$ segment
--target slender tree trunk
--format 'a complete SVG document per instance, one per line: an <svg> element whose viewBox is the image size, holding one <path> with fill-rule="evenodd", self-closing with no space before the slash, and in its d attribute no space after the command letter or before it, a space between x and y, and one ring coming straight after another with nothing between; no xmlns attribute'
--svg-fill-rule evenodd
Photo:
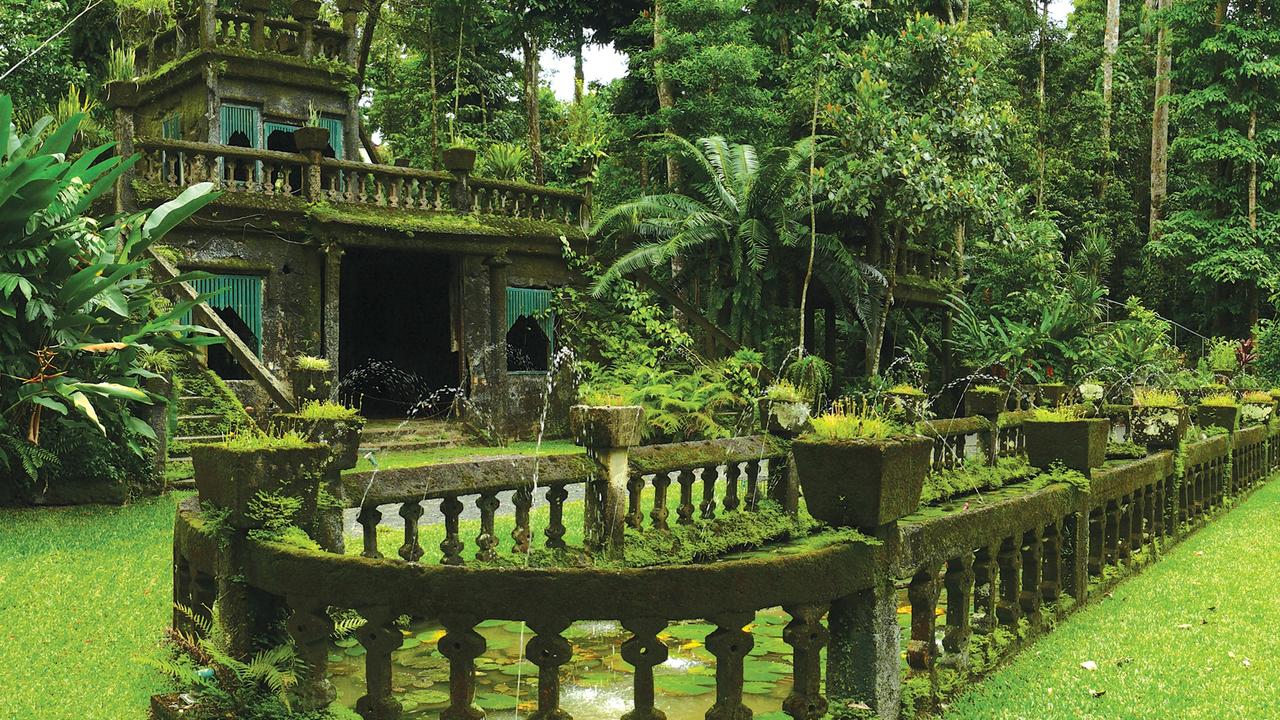
<svg viewBox="0 0 1280 720"><path fill-rule="evenodd" d="M439 108L439 95L436 56L437 58L437 45L433 19L429 13L427 28L428 63L429 75L429 90L431 141L431 161L433 169L439 169L440 145Z"/></svg>
<svg viewBox="0 0 1280 720"><path fill-rule="evenodd" d="M540 110L539 94L540 74L538 53L539 47L534 37L526 32L523 38L525 107L528 127L528 138L534 183L541 184L545 182L544 162L541 145Z"/></svg>
<svg viewBox="0 0 1280 720"><path fill-rule="evenodd" d="M1120 15L1120 0L1107 0L1107 11L1104 34L1104 50L1102 64L1103 78L1102 148L1103 160L1098 193L1100 199L1105 194L1113 167L1111 147L1113 115L1113 93L1114 61L1118 50Z"/></svg>
<svg viewBox="0 0 1280 720"><path fill-rule="evenodd" d="M356 76L356 86L362 93L364 89L368 62L383 0L371 0L366 13L362 27L357 57ZM361 120L358 130L361 142L369 156L371 162L379 164L382 162L377 146L373 143L371 135Z"/></svg>
<svg viewBox="0 0 1280 720"><path fill-rule="evenodd" d="M584 32L580 22L575 29L574 60L574 76L575 80L574 93L574 105L581 104L583 97L585 83L584 60L584 45L585 43Z"/></svg>
<svg viewBox="0 0 1280 720"><path fill-rule="evenodd" d="M1160 238L1160 223L1163 219L1164 205L1167 199L1169 111L1167 100L1171 92L1171 53L1168 23L1165 17L1174 0L1159 0L1159 11L1162 16L1157 30L1155 72L1155 87L1151 151L1149 238L1153 242Z"/></svg>
<svg viewBox="0 0 1280 720"><path fill-rule="evenodd" d="M867 328L867 341L865 351L865 361L868 378L878 376L880 369L880 361L888 317L893 304L897 277L897 263L902 245L902 228L900 224L895 224L885 260L881 267L885 275L886 287L884 296L870 327ZM877 218L873 222L873 235L879 235L883 242L883 231L880 225L881 221Z"/></svg>
<svg viewBox="0 0 1280 720"><path fill-rule="evenodd" d="M819 104L819 91L821 80L821 75L815 79L811 117L810 152L807 183L810 227L810 243L806 271L801 291L799 306L799 334L798 351L802 357L806 347L805 338L807 319L807 304L809 288L812 279L816 250L816 204L814 184L814 178L816 170L816 128Z"/></svg>
<svg viewBox="0 0 1280 720"><path fill-rule="evenodd" d="M962 21L968 22L969 18L970 4L970 0L964 0L963 4L962 13Z"/></svg>
<svg viewBox="0 0 1280 720"><path fill-rule="evenodd" d="M1038 172L1037 195L1036 203L1037 209L1043 209L1046 185L1047 143L1045 135L1047 66L1048 0L1041 0L1041 20L1039 34L1039 63L1038 96Z"/></svg>
<svg viewBox="0 0 1280 720"><path fill-rule="evenodd" d="M663 27L663 0L654 0L653 11L653 45L655 53L654 73L657 86L657 93L660 113L667 116L664 122L664 131L674 134L675 130L670 123L670 113L674 110L675 100L673 84L665 71L665 64L661 59L661 54L666 42ZM669 153L666 157L667 185L673 191L677 192L683 186L681 169L677 157Z"/></svg>
<svg viewBox="0 0 1280 720"><path fill-rule="evenodd" d="M1256 141L1257 135L1258 111L1260 81L1255 77L1252 87L1250 102L1251 107L1247 134L1248 142L1252 156L1249 165L1249 174L1247 208L1248 221L1254 247L1259 246L1261 239L1258 235L1258 170ZM1251 332L1258 320L1259 312L1260 289L1257 281L1250 281L1247 289L1246 302L1247 323L1246 332ZM1260 25L1262 0L1255 0L1255 16Z"/></svg>

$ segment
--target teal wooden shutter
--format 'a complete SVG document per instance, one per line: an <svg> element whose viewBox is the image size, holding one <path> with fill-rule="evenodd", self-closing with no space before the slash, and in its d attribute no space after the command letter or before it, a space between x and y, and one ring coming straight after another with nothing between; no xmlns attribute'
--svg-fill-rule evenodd
<svg viewBox="0 0 1280 720"><path fill-rule="evenodd" d="M162 138L167 139L182 139L181 131L180 116L175 114L166 118L162 122Z"/></svg>
<svg viewBox="0 0 1280 720"><path fill-rule="evenodd" d="M342 120L332 118L322 117L319 125L329 130L329 143L331 148L334 152L337 159L345 159L344 153L343 134L343 124Z"/></svg>
<svg viewBox="0 0 1280 720"><path fill-rule="evenodd" d="M261 127L259 110L254 107L224 104L220 107L220 142L225 145L229 144L230 137L238 131L243 133L247 137L252 148L259 148L261 144L260 126Z"/></svg>
<svg viewBox="0 0 1280 720"><path fill-rule="evenodd" d="M281 131L292 134L300 126L270 121L263 122L263 130L264 146L271 134L277 131Z"/></svg>
<svg viewBox="0 0 1280 720"><path fill-rule="evenodd" d="M506 327L509 332L521 316L527 316L536 321L547 336L549 348L554 352L554 317L549 312L551 305L551 293L550 289L507 287L507 310Z"/></svg>
<svg viewBox="0 0 1280 720"><path fill-rule="evenodd" d="M252 333L253 338L242 338L260 358L262 350L262 312L263 278L259 276L247 275L219 275L211 278L197 279L190 282L194 290L201 295L215 293L207 302L214 309L229 309L236 313ZM191 323L192 317L190 312L184 318L184 323Z"/></svg>

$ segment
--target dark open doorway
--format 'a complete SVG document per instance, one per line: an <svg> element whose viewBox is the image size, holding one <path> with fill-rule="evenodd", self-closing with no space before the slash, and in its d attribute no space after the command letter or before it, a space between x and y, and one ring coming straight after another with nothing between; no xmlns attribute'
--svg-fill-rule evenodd
<svg viewBox="0 0 1280 720"><path fill-rule="evenodd" d="M425 409L419 404L433 400L446 406L459 382L458 356L454 349L450 300L451 266L450 257L423 253L348 248L342 262L340 289L340 368L344 401L360 404L366 415L374 417L403 417Z"/></svg>

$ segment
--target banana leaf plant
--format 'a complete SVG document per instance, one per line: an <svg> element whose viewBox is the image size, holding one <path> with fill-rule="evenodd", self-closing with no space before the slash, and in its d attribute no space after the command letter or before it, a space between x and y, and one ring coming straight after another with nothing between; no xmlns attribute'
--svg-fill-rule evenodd
<svg viewBox="0 0 1280 720"><path fill-rule="evenodd" d="M151 211L95 217L95 201L107 202L115 185L137 158L116 156L110 143L87 151L72 159L66 155L82 117L77 114L50 132L51 118L43 118L24 133L15 129L11 99L0 95L0 435L9 436L0 446L0 466L12 466L12 455L22 456L15 435L38 446L42 420L49 417L87 423L105 433L104 413L114 413L110 426L126 428L130 448L141 454L140 437L155 437L148 424L135 415L135 406L166 401L144 389L144 379L158 376L141 365L143 354L169 349L185 350L222 341L212 330L180 321L196 301L171 304L160 297L164 286L201 277L196 272L168 281L156 281L149 272L152 244L217 196L208 182L196 185Z"/></svg>

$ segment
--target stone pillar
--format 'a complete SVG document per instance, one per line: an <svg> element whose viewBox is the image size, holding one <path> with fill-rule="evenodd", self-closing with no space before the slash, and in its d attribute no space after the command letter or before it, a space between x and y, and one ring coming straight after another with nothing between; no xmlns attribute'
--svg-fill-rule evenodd
<svg viewBox="0 0 1280 720"><path fill-rule="evenodd" d="M488 354L487 370L489 387L492 394L487 407L494 430L505 435L509 432L507 412L508 400L507 394L508 376L506 342L507 324L507 297L508 267L512 264L503 252L484 260L484 265L488 268L490 309L489 322L489 341L492 348Z"/></svg>
<svg viewBox="0 0 1280 720"><path fill-rule="evenodd" d="M128 157L134 154L134 138L136 133L134 106L119 106L114 109L115 133L115 138L117 142L117 152L120 157ZM133 186L133 181L136 175L136 170L132 167L124 172L116 183L115 194L116 208L117 212L129 212L136 211L137 207L136 195Z"/></svg>
<svg viewBox="0 0 1280 720"><path fill-rule="evenodd" d="M473 204L469 184L470 169L450 168L449 172L453 175L454 181L450 187L450 201L453 208L456 212L465 213L470 212Z"/></svg>
<svg viewBox="0 0 1280 720"><path fill-rule="evenodd" d="M270 0L247 0L242 6L251 13L253 18L251 26L250 43L251 49L260 52L265 50L265 22L267 13L270 9Z"/></svg>
<svg viewBox="0 0 1280 720"><path fill-rule="evenodd" d="M169 414L170 404L177 401L173 396L171 376L167 374L163 377L147 379L144 386L148 392L168 398L168 403L156 403L147 409L148 423L156 437L156 444L154 460L154 467L157 483L163 482L164 473L168 458Z"/></svg>
<svg viewBox="0 0 1280 720"><path fill-rule="evenodd" d="M828 617L830 643L828 648L827 695L832 710L865 707L874 713L873 717L889 720L898 719L901 690L901 672L899 668L900 628L897 617L896 594L892 578L887 573L876 578L874 587L838 599L832 604Z"/></svg>
<svg viewBox="0 0 1280 720"><path fill-rule="evenodd" d="M325 358L329 360L332 369L340 380L341 376L340 359L340 291L342 258L345 251L339 243L329 243L324 248L324 282L323 291L324 303L322 313L323 352ZM336 401L340 382L334 382L331 387L330 399Z"/></svg>
<svg viewBox="0 0 1280 720"><path fill-rule="evenodd" d="M199 16L199 29L200 47L206 50L213 49L216 44L216 22L217 0L202 0Z"/></svg>
<svg viewBox="0 0 1280 720"><path fill-rule="evenodd" d="M343 60L354 68L357 63L359 45L356 31L358 19L358 14L363 5L362 0L338 0L337 6L342 16L342 30L345 38L343 52Z"/></svg>
<svg viewBox="0 0 1280 720"><path fill-rule="evenodd" d="M312 203L322 200L323 187L321 170L322 152L317 149L308 149L302 153L306 160L306 164L304 179L304 194Z"/></svg>
<svg viewBox="0 0 1280 720"><path fill-rule="evenodd" d="M609 407L577 405L571 408L570 417L571 433L575 442L585 447L588 455L596 464L596 472L587 487L584 505L584 541L588 550L601 552L611 559L622 559L630 489L629 448L639 444L643 408L636 406Z"/></svg>
<svg viewBox="0 0 1280 720"><path fill-rule="evenodd" d="M315 53L315 23L319 16L319 7L320 3L316 0L295 0L292 6L293 16L302 26L301 45L301 55L304 60L309 60L313 58Z"/></svg>

